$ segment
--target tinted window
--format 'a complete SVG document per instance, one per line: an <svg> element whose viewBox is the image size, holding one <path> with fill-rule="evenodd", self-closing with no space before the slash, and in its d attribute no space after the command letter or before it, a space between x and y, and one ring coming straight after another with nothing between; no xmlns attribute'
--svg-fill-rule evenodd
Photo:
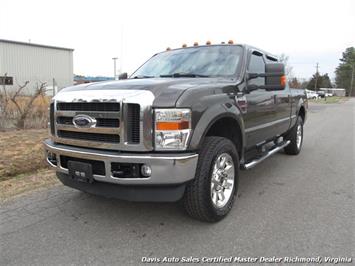
<svg viewBox="0 0 355 266"><path fill-rule="evenodd" d="M248 70L249 73L265 73L265 64L262 55L256 54L252 54L250 60ZM261 77L253 79L251 79L248 83L253 85L257 85L260 86L265 85L265 78Z"/></svg>

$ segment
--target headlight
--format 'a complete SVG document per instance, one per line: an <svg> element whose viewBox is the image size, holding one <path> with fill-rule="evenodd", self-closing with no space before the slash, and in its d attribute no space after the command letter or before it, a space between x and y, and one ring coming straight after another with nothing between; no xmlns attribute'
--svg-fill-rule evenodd
<svg viewBox="0 0 355 266"><path fill-rule="evenodd" d="M155 150L185 150L187 147L188 141L191 131L191 109L155 109Z"/></svg>

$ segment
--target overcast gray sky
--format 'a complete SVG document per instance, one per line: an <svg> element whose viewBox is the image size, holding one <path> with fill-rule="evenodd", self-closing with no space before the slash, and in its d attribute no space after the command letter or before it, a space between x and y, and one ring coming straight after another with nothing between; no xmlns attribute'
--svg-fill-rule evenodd
<svg viewBox="0 0 355 266"><path fill-rule="evenodd" d="M308 78L315 70L315 64L319 61L321 73L328 73L333 77L335 68L338 64L342 53L346 47L355 46L355 1L351 0L313 0L277 0L259 1L255 0L241 1L217 0L192 1L180 0L176 1L162 0L140 1L136 0L124 1L115 0L85 1L62 0L42 1L1 0L0 9L0 38L36 43L74 48L74 70L76 74L113 76L113 66L112 57L117 56L123 71L132 72L153 54L169 47L180 47L182 43L192 44L195 40L202 44L209 40L215 43L232 39L237 43L247 43L261 48L277 55L283 53L289 56L294 74L299 77Z"/></svg>

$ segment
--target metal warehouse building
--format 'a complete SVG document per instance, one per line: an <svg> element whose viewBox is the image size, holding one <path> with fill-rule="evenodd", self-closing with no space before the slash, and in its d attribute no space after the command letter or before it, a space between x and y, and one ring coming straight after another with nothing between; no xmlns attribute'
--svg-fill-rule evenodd
<svg viewBox="0 0 355 266"><path fill-rule="evenodd" d="M28 94L32 93L35 89L37 84L46 82L48 90L57 90L73 84L73 49L51 46L29 43L8 40L0 39L0 77L6 75L13 78L13 85L7 85L8 90L13 90L20 85L28 81L30 82L24 92ZM54 92L48 92L48 94L52 94Z"/></svg>

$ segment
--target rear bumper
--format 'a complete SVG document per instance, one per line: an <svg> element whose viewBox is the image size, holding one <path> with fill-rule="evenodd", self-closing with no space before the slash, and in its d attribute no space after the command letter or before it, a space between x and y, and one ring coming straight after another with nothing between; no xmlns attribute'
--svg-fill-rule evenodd
<svg viewBox="0 0 355 266"><path fill-rule="evenodd" d="M69 171L63 167L60 161L61 155L68 156L81 159L94 160L103 162L105 166L105 175L98 175L94 174L94 180L101 182L122 185L175 185L182 184L194 178L198 159L198 154L193 153L181 154L155 154L157 153L144 154L126 153L111 151L105 151L82 148L53 143L55 142L48 139L43 142L46 155L46 162L59 173L68 175ZM145 164L150 166L152 170L151 176L147 178L117 178L112 176L111 167L111 163L132 163ZM57 164L55 165L48 160L48 152L55 154L57 159Z"/></svg>

